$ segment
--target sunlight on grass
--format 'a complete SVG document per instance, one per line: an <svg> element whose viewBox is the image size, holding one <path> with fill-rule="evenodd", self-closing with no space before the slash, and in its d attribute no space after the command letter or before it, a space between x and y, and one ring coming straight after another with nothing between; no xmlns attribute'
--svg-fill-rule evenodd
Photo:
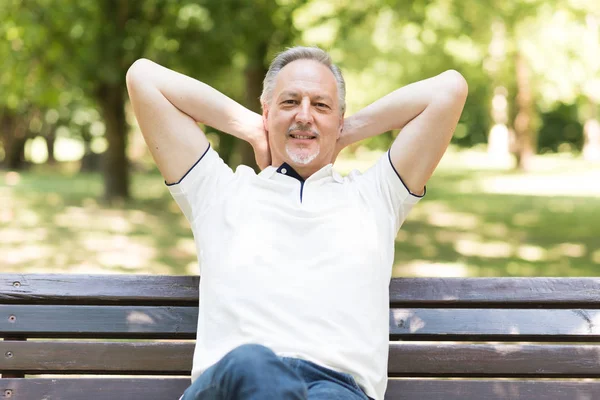
<svg viewBox="0 0 600 400"><path fill-rule="evenodd" d="M481 226L481 230L491 237L506 238L510 231L508 227L505 223L498 223L491 222L487 223L483 223Z"/></svg>
<svg viewBox="0 0 600 400"><path fill-rule="evenodd" d="M600 276L600 192L599 167L562 155L536 157L533 174L514 173L507 164L490 162L485 151L471 150L459 152L451 148L428 184L428 194L411 212L397 236L393 276ZM195 243L189 224L170 195L159 173L133 174L131 190L135 199L112 209L101 205L102 181L100 174L60 174L40 165L29 172L0 172L0 270L7 272L123 273L132 274L199 274ZM363 172L385 153L360 149L356 161L344 155L335 163L341 173L357 168Z"/></svg>
<svg viewBox="0 0 600 400"><path fill-rule="evenodd" d="M48 236L48 229L44 228L39 228L27 230L20 229L14 228L3 228L0 232L0 243L3 245L14 245L12 246L20 245L25 243L38 242L45 241Z"/></svg>
<svg viewBox="0 0 600 400"><path fill-rule="evenodd" d="M600 181L600 165L573 158L570 154L560 154L534 157L531 171L526 174L513 172L513 161L498 161L490 158L486 152L475 149L460 151L450 148L441 161L439 169L445 170L474 171L476 179L460 182L458 186L463 193L475 193L480 192L496 194L511 194L539 196L600 197L600 184L592 184ZM481 175L476 172L497 172L496 175Z"/></svg>
<svg viewBox="0 0 600 400"><path fill-rule="evenodd" d="M67 207L64 211L54 216L54 224L59 227L74 229L84 229L93 226L97 229L105 230L110 232L121 233L130 233L133 229L133 224L127 217L126 213L116 210L112 211L108 210L104 210L100 213L96 213L90 212L89 207Z"/></svg>
<svg viewBox="0 0 600 400"><path fill-rule="evenodd" d="M600 264L600 249L595 251L591 254L591 258L594 263L599 264Z"/></svg>
<svg viewBox="0 0 600 400"><path fill-rule="evenodd" d="M436 212L438 213L428 215L428 222L432 225L442 227L459 227L465 229L473 229L480 225L480 219L476 216L465 213L451 212Z"/></svg>
<svg viewBox="0 0 600 400"><path fill-rule="evenodd" d="M155 257L157 252L152 243L148 241L145 243L140 243L140 239L123 235L116 235L103 232L91 232L83 235L79 240L83 249L89 252L96 252L98 261L103 265L111 267L120 267L130 269L135 269L144 268ZM109 248L111 251L104 251Z"/></svg>
<svg viewBox="0 0 600 400"><path fill-rule="evenodd" d="M166 192L161 200L162 207L145 206L143 201L134 207L109 209L99 204L101 185L97 185L100 175L81 175L71 178L59 175L40 175L26 172L18 175L20 180L15 179L15 174L0 174L0 179L15 186L0 186L0 194L3 206L0 210L0 269L4 271L30 272L109 273L140 273L185 274L188 270L198 272L193 238L189 237L189 226L179 212L173 217L173 202ZM156 175L149 178L156 182L153 191L166 190ZM146 177L141 177L142 184L147 185Z"/></svg>
<svg viewBox="0 0 600 400"><path fill-rule="evenodd" d="M505 258L511 256L512 252L512 248L510 244L505 242L462 239L459 239L454 242L454 248L459 254L467 256L475 256L487 258Z"/></svg>
<svg viewBox="0 0 600 400"><path fill-rule="evenodd" d="M453 227L472 230L481 224L481 222L477 215L470 214L465 212L461 212L453 211L449 205L441 201L424 201L411 211L410 219L414 219L426 221L430 225L441 227Z"/></svg>
<svg viewBox="0 0 600 400"><path fill-rule="evenodd" d="M561 155L539 156L535 158L534 170L530 175L512 171L509 165L487 163L487 153L474 150L458 152L451 148L428 184L428 195L412 210L397 239L394 275L398 276L419 274L431 264L450 272L438 272L444 276L459 276L463 273L478 276L531 276L598 276L600 271L600 191L599 166ZM493 190L492 182L504 182L506 190ZM567 192L560 187L561 181L569 181L573 189ZM544 186L556 181L550 189Z"/></svg>
<svg viewBox="0 0 600 400"><path fill-rule="evenodd" d="M550 252L550 254L556 254L558 255L563 254L569 257L583 257L586 252L586 246L581 244L571 243L561 243L553 248Z"/></svg>
<svg viewBox="0 0 600 400"><path fill-rule="evenodd" d="M600 197L600 184L592 184L595 182L600 182L600 172L592 171L588 173L580 173L546 176L537 175L525 176L502 176L480 181L481 188L485 193L508 194L515 194L539 196L550 196L563 195L583 197Z"/></svg>
<svg viewBox="0 0 600 400"><path fill-rule="evenodd" d="M8 248L2 247L2 262L6 263L8 266L13 265L20 265L33 262L42 258L46 259L50 258L55 248L49 244L23 244L21 245L14 245Z"/></svg>
<svg viewBox="0 0 600 400"><path fill-rule="evenodd" d="M466 277L472 275L472 272L467 264L461 263L437 263L426 260L416 260L400 265L394 265L393 270L393 275L396 276L432 277Z"/></svg>
<svg viewBox="0 0 600 400"><path fill-rule="evenodd" d="M10 171L5 174L4 179L6 185L9 186L15 186L19 183L21 179L21 175L18 172Z"/></svg>
<svg viewBox="0 0 600 400"><path fill-rule="evenodd" d="M539 246L529 245L520 245L516 251L516 255L520 258L527 261L543 261L548 259L548 254L547 250Z"/></svg>

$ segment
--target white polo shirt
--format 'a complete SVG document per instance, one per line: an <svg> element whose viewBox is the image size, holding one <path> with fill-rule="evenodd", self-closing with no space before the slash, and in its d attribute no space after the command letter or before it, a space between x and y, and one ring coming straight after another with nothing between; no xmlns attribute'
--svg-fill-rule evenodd
<svg viewBox="0 0 600 400"><path fill-rule="evenodd" d="M277 355L304 359L334 370L351 374L369 397L382 400L386 389L389 339L389 287L394 257L394 244L398 229L419 197L410 194L393 167L387 153L364 174L354 171L344 178L327 165L304 181L288 166L268 167L257 175L250 167L239 166L234 173L211 147L179 182L167 187L190 223L197 248L201 275L197 339L193 362L192 381L231 350L242 344L257 343L271 348Z"/></svg>

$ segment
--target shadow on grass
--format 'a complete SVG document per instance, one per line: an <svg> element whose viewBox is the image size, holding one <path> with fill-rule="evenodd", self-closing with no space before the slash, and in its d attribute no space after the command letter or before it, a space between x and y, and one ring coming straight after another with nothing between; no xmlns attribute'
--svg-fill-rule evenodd
<svg viewBox="0 0 600 400"><path fill-rule="evenodd" d="M428 194L412 211L397 237L394 270L394 276L598 276L600 271L600 199L591 195L534 195L497 193L489 189L489 184L505 178L520 178L519 174L494 171L456 170L447 168L437 172L428 185ZM132 176L132 200L116 208L105 207L98 200L102 193L102 182L99 174L82 174L67 176L49 172L8 173L0 170L0 270L10 272L198 274L196 250L189 226L158 174L137 174Z"/></svg>
<svg viewBox="0 0 600 400"><path fill-rule="evenodd" d="M0 252L4 256L0 259L1 271L30 272L116 273L198 274L195 245L189 226L165 187L159 175L133 175L132 192L136 200L128 201L120 207L109 208L101 204L102 182L99 174L81 174L70 177L57 174L24 173L8 179L6 173L0 172L0 182L15 181L10 184L0 185L0 199L3 207L0 213Z"/></svg>
<svg viewBox="0 0 600 400"><path fill-rule="evenodd" d="M416 275L421 276L597 276L600 272L600 198L595 196L541 195L529 195L489 193L482 189L493 179L523 176L512 172L500 173L496 171L439 172L431 179L427 196L412 211L397 237L394 276Z"/></svg>

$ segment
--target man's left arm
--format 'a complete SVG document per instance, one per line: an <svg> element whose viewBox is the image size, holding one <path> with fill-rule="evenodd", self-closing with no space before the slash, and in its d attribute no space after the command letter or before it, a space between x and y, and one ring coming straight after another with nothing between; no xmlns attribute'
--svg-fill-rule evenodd
<svg viewBox="0 0 600 400"><path fill-rule="evenodd" d="M344 121L344 130L339 140L336 154L344 147L351 143L395 129L402 129L390 148L390 158L393 166L410 192L416 195L423 195L425 185L437 166L447 148L460 117L467 97L468 86L461 74L452 69L434 77L405 86L387 95L361 110Z"/></svg>

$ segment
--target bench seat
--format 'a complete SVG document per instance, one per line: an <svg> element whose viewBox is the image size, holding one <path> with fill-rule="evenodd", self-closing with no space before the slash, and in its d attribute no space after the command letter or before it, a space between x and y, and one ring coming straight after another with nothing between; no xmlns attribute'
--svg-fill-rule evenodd
<svg viewBox="0 0 600 400"><path fill-rule="evenodd" d="M589 400L600 399L600 278L394 278L390 285L390 338L389 381L386 399L428 400L513 399ZM190 276L0 274L0 345L0 399L35 400L115 399L142 400L177 399L189 384L196 328L199 278Z"/></svg>

